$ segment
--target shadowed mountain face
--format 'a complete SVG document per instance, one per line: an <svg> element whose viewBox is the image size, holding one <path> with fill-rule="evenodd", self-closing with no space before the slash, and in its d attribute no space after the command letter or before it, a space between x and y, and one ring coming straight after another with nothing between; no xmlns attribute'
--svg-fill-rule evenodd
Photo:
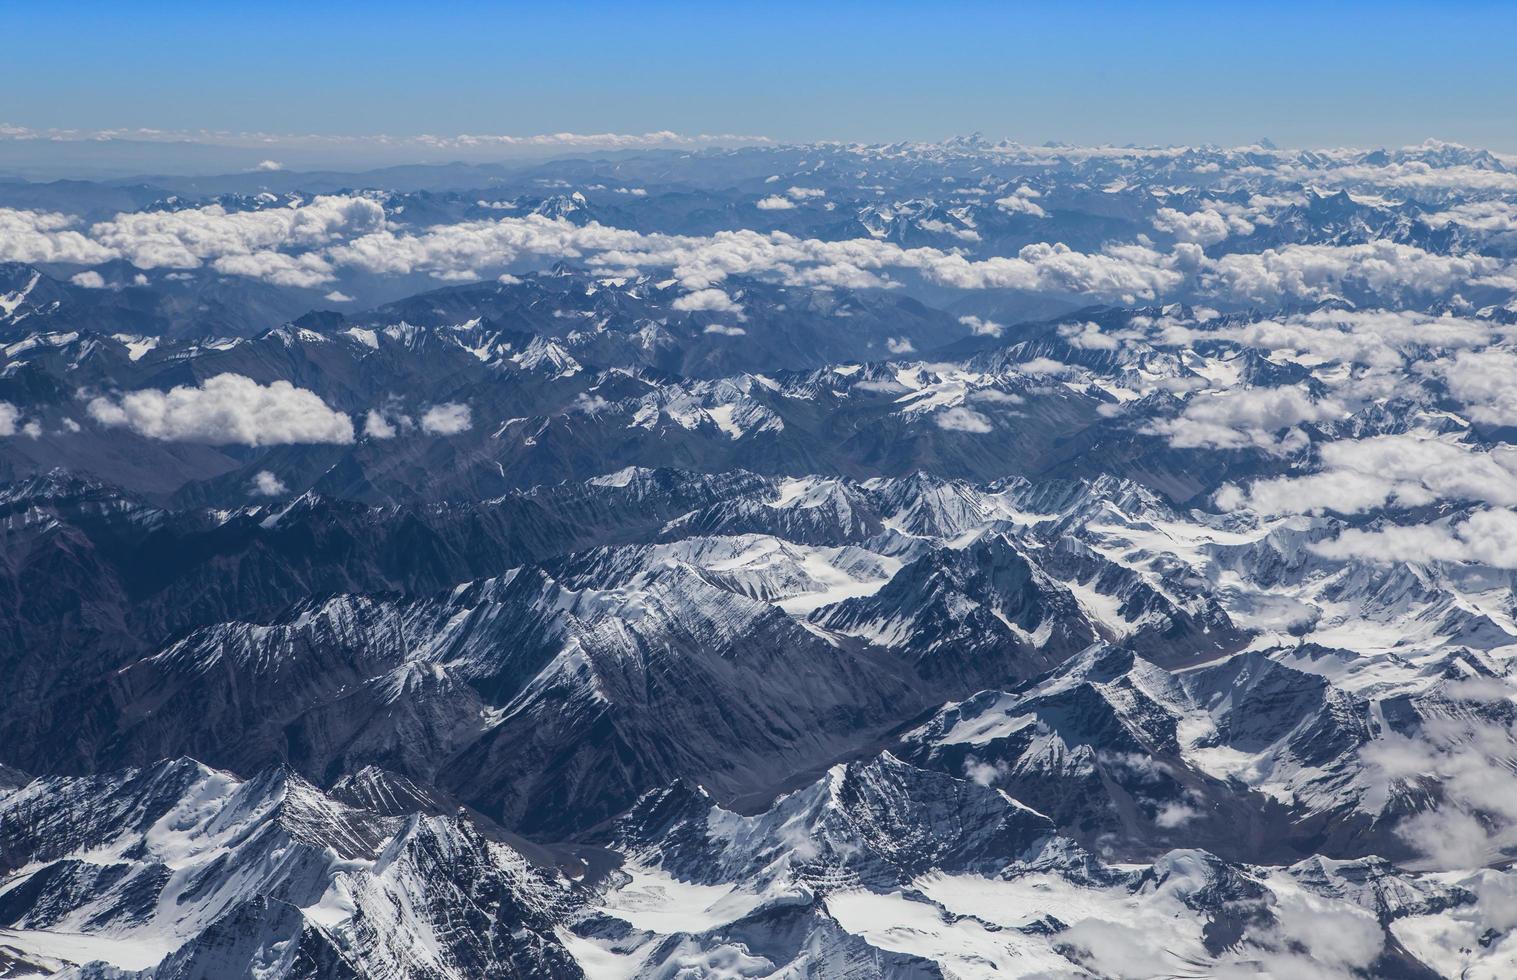
<svg viewBox="0 0 1517 980"><path fill-rule="evenodd" d="M930 145L762 147L378 172L0 185L0 929L0 976L151 980L544 977L1496 977L1516 975L1517 804L1514 408L1508 383L1517 364L1507 159L1442 143L1393 152L1032 148L971 138Z"/></svg>

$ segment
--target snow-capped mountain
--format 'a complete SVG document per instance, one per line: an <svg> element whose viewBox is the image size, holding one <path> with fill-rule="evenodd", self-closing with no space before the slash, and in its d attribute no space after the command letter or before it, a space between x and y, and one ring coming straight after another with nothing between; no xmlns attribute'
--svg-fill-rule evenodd
<svg viewBox="0 0 1517 980"><path fill-rule="evenodd" d="M159 980L540 977L1501 977L1517 975L1517 599L1517 286L1514 159L1441 142L1387 151L1035 146L968 136L943 143L764 145L594 155L515 168L465 166L133 183L0 184L0 950L0 976Z"/></svg>

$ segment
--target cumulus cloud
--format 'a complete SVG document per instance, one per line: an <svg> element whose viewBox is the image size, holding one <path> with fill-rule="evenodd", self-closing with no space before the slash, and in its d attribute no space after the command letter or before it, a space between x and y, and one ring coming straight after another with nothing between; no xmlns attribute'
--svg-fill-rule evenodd
<svg viewBox="0 0 1517 980"><path fill-rule="evenodd" d="M1068 324L1059 328L1059 335L1074 348L1092 350L1117 350L1120 346L1120 339L1102 331L1096 323L1087 321L1079 324Z"/></svg>
<svg viewBox="0 0 1517 980"><path fill-rule="evenodd" d="M1501 507L1517 506L1517 447L1499 445L1487 450L1415 434L1398 434L1321 444L1319 471L1305 476L1273 478L1254 482L1246 491L1230 485L1217 493L1215 502L1225 509L1247 508L1265 515L1328 512L1352 514L1389 506L1418 507L1439 501L1482 502Z"/></svg>
<svg viewBox="0 0 1517 980"><path fill-rule="evenodd" d="M1024 246L1015 257L993 257L976 261L957 253L946 253L928 249L912 249L881 263L913 268L940 285L969 289L997 288L1070 293L1094 293L1127 302L1156 298L1179 286L1186 277L1180 266L1186 260L1139 245L1113 246L1100 253L1081 253L1061 243L1052 244L1044 242Z"/></svg>
<svg viewBox="0 0 1517 980"><path fill-rule="evenodd" d="M1017 369L1022 373L1040 377L1057 377L1070 374L1073 370L1071 365L1046 357L1039 356L1017 365Z"/></svg>
<svg viewBox="0 0 1517 980"><path fill-rule="evenodd" d="M1439 562L1476 563L1494 568L1517 569L1517 513L1504 509L1475 511L1462 521L1409 526L1394 525L1370 529L1349 528L1336 538L1311 545L1312 550L1327 557L1339 559L1364 559L1380 563Z"/></svg>
<svg viewBox="0 0 1517 980"><path fill-rule="evenodd" d="M198 387L180 386L166 392L150 389L129 392L117 398L96 397L87 404L90 415L103 425L125 427L144 436L160 440L260 446L300 443L351 443L355 437L350 417L327 406L315 393L278 380L266 386L244 376L228 373L212 377Z"/></svg>
<svg viewBox="0 0 1517 980"><path fill-rule="evenodd" d="M776 195L771 195L756 201L756 207L762 210L786 210L795 208L796 204L786 196Z"/></svg>
<svg viewBox="0 0 1517 980"><path fill-rule="evenodd" d="M893 243L871 239L828 241L798 238L781 232L727 231L705 238L637 234L592 228L594 237L607 245L605 251L590 258L590 265L618 269L672 268L676 278L689 289L710 288L731 275L776 275L791 285L823 285L865 288L889 285L881 270L907 268L940 285L967 289L1000 288L1094 294L1116 299L1154 298L1185 279L1180 265L1194 261L1184 256L1167 256L1141 246L1114 246L1100 253L1081 253L1061 244L1038 243L1022 248L1017 255L974 260L962 254L925 247L906 249ZM591 245L585 230L567 227L535 229Z"/></svg>
<svg viewBox="0 0 1517 980"><path fill-rule="evenodd" d="M1129 304L1155 300L1183 291L1239 304L1322 300L1360 289L1389 297L1445 295L1466 284L1517 285L1517 276L1504 260L1477 254L1440 255L1390 241L1347 246L1291 245L1258 253L1206 256L1198 243L1213 240L1222 227L1235 234L1249 224L1241 206L1212 202L1199 213L1162 215L1182 240L1165 252L1145 239L1084 252L1058 242L1036 242L1011 255L975 258L958 250L912 247L874 238L825 241L743 228L704 236L653 234L532 214L418 228L391 225L378 201L359 195L330 195L296 206L237 212L214 206L179 211L120 214L81 233L65 215L0 210L0 256L28 261L69 261L87 265L122 257L144 268L186 269L212 265L217 271L304 289L331 282L343 268L379 275L428 274L450 282L492 276L524 260L576 260L614 275L667 268L688 292L712 288L733 275L768 276L796 286L874 288L893 286L892 271L908 271L944 288L1047 292ZM815 189L799 187L758 201L763 208L788 209ZM1036 192L1022 187L1000 203L1032 214ZM972 241L974 229L945 225L946 230Z"/></svg>
<svg viewBox="0 0 1517 980"><path fill-rule="evenodd" d="M797 186L793 186L787 189L786 194L791 198L798 201L808 199L825 197L826 192L821 189Z"/></svg>
<svg viewBox="0 0 1517 980"><path fill-rule="evenodd" d="M1505 267L1499 260L1474 254L1442 255L1404 244L1382 241L1343 246L1297 244L1255 253L1230 253L1205 262L1199 282L1208 293L1237 300L1277 303L1292 299L1321 300L1343 295L1346 289L1356 288L1391 300L1405 292L1427 295L1446 293L1464 284L1498 275Z"/></svg>
<svg viewBox="0 0 1517 980"><path fill-rule="evenodd" d="M1192 396L1178 417L1155 421L1148 431L1167 437L1172 447L1228 449L1259 448L1275 454L1303 449L1309 440L1296 426L1340 417L1346 412L1342 406L1331 400L1316 401L1301 387L1235 389ZM1284 436L1276 436L1282 430L1287 430Z"/></svg>
<svg viewBox="0 0 1517 980"><path fill-rule="evenodd" d="M1184 213L1172 208L1159 208L1152 222L1157 230L1171 235L1178 240L1208 246L1220 242L1233 235L1246 235L1253 232L1254 224L1236 214L1224 214L1212 208L1190 213Z"/></svg>
<svg viewBox="0 0 1517 980"><path fill-rule="evenodd" d="M944 430L980 434L989 433L993 427L990 421L985 415L963 406L959 406L941 410L934 413L933 418L937 427Z"/></svg>
<svg viewBox="0 0 1517 980"><path fill-rule="evenodd" d="M917 220L916 224L921 230L941 234L948 234L965 241L976 242L981 240L980 234L972 228L964 227L949 221L925 218Z"/></svg>
<svg viewBox="0 0 1517 980"><path fill-rule="evenodd" d="M1517 175L1507 171L1483 169L1467 165L1435 166L1426 161L1405 160L1379 165L1361 163L1341 164L1318 170L1299 168L1281 168L1281 175L1298 174L1316 182L1350 187L1361 186L1390 190L1437 191L1450 189L1517 192Z"/></svg>
<svg viewBox="0 0 1517 980"><path fill-rule="evenodd" d="M326 248L323 255L334 265L354 268L378 275L407 275L420 272L443 278L480 278L485 269L500 269L528 256L577 259L591 253L609 253L665 240L668 236L648 236L591 223L582 227L563 220L536 214L435 226L419 232L400 232L387 227Z"/></svg>
<svg viewBox="0 0 1517 980"><path fill-rule="evenodd" d="M1373 310L1353 311L1321 310L1249 323L1201 333L1185 332L1172 338L1185 345L1201 335L1230 340L1263 350L1289 352L1338 363L1360 364L1389 369L1401 369L1410 357L1429 345L1444 348L1472 348L1492 341L1493 324L1445 314L1437 316L1406 311Z"/></svg>
<svg viewBox="0 0 1517 980"><path fill-rule="evenodd" d="M680 311L713 311L740 314L743 308L721 289L707 288L691 292L677 298L671 304L671 308Z"/></svg>
<svg viewBox="0 0 1517 980"><path fill-rule="evenodd" d="M333 271L329 263L318 254L306 253L295 255L273 251L263 251L254 253L222 256L214 260L213 266L217 272L262 280L276 285L299 288L314 288L333 279Z"/></svg>
<svg viewBox="0 0 1517 980"><path fill-rule="evenodd" d="M613 407L612 402L598 394L592 395L582 391L568 407L567 411L596 415Z"/></svg>
<svg viewBox="0 0 1517 980"><path fill-rule="evenodd" d="M1442 228L1452 224L1490 234L1498 240L1510 241L1517 237L1517 206L1504 199L1461 203L1442 211L1424 214L1421 219L1433 228Z"/></svg>
<svg viewBox="0 0 1517 980"><path fill-rule="evenodd" d="M986 319L971 315L959 316L959 323L969 328L973 334L995 337L1000 337L1004 329L1002 324Z"/></svg>
<svg viewBox="0 0 1517 980"><path fill-rule="evenodd" d="M898 355L902 355L915 352L915 347L908 338L898 338L892 337L886 339L886 345L887 349L891 354Z"/></svg>
<svg viewBox="0 0 1517 980"><path fill-rule="evenodd" d="M270 159L264 159L258 163L255 169L266 172L271 172L283 170L283 164L277 161Z"/></svg>
<svg viewBox="0 0 1517 980"><path fill-rule="evenodd" d="M0 208L0 260L28 263L58 263L92 265L110 261L118 256L113 250L93 240L74 228L76 218L56 213Z"/></svg>
<svg viewBox="0 0 1517 980"><path fill-rule="evenodd" d="M8 402L0 401L0 437L8 437L16 434L21 414L16 406Z"/></svg>
<svg viewBox="0 0 1517 980"><path fill-rule="evenodd" d="M69 279L71 283L82 288L95 289L104 289L106 284L101 274L92 270L77 273Z"/></svg>
<svg viewBox="0 0 1517 980"><path fill-rule="evenodd" d="M1419 365L1418 370L1443 378L1451 396L1461 404L1472 420L1497 425L1517 425L1517 355L1510 351L1493 349L1478 351L1460 351L1449 357Z"/></svg>
<svg viewBox="0 0 1517 980"><path fill-rule="evenodd" d="M1328 902L1304 892L1286 892L1277 896L1272 911L1277 922L1274 931L1251 937L1254 942L1273 948L1263 975L1299 977L1308 980L1317 978L1360 976L1374 961L1384 947L1385 934L1374 915L1355 906Z"/></svg>
<svg viewBox="0 0 1517 980"><path fill-rule="evenodd" d="M703 333L708 334L716 334L735 337L746 335L746 331L743 327L718 324L707 324L703 329Z"/></svg>
<svg viewBox="0 0 1517 980"><path fill-rule="evenodd" d="M452 436L468 430L472 427L472 414L470 405L450 402L433 405L422 414L420 424L423 431L429 434L445 436Z"/></svg>
<svg viewBox="0 0 1517 980"><path fill-rule="evenodd" d="M1048 217L1046 211L1034 201L1042 194L1029 186L1023 185L1010 194L995 201L996 206L1009 213L1018 214L1026 214L1040 218Z"/></svg>
<svg viewBox="0 0 1517 980"><path fill-rule="evenodd" d="M1176 802L1166 802L1157 811L1154 818L1155 826L1166 829L1172 829L1180 827L1198 818L1202 815L1200 811L1184 803Z"/></svg>
<svg viewBox="0 0 1517 980"><path fill-rule="evenodd" d="M435 226L417 232L389 227L379 203L360 196L329 196L299 206L230 213L217 206L182 211L123 214L92 226L89 239L67 227L69 219L51 216L43 233L0 237L5 247L18 255L89 264L121 256L144 268L195 268L210 263L221 273L260 278L288 286L311 287L331 280L339 268L351 268L378 275L428 274L446 280L480 278L524 258L585 259L592 267L620 272L667 267L688 291L713 288L732 275L769 275L798 286L879 287L891 284L885 269L910 270L939 285L967 289L1000 288L1090 295L1124 302L1153 299L1182 284L1200 259L1179 249L1168 255L1140 245L1115 245L1097 253L1083 253L1058 243L1029 244L1014 255L975 260L955 251L903 247L874 239L823 241L744 229L720 232L708 237L647 234L590 223L582 226L537 214Z"/></svg>
<svg viewBox="0 0 1517 980"><path fill-rule="evenodd" d="M1508 723L1485 720L1473 713L1461 712L1430 717L1415 737L1389 732L1365 745L1360 752L1369 782L1369 805L1382 807L1392 792L1410 793L1415 800L1436 800L1435 804L1398 821L1396 831L1424 856L1426 868L1459 869L1485 866L1517 852L1517 785L1510 776L1517 765L1517 728Z"/></svg>
<svg viewBox="0 0 1517 980"><path fill-rule="evenodd" d="M981 388L970 391L967 396L971 400L987 404L1007 406L1025 404L1025 399L1021 395L995 388Z"/></svg>
<svg viewBox="0 0 1517 980"><path fill-rule="evenodd" d="M294 267L307 277L330 269L319 256L295 257L280 254L280 250L323 246L348 237L377 232L385 227L385 214L380 203L361 196L320 196L303 205L231 212L218 205L175 211L124 213L90 227L90 237L102 247L142 268L197 268L208 260L245 257L253 260L219 269L237 275L286 274Z"/></svg>
<svg viewBox="0 0 1517 980"><path fill-rule="evenodd" d="M273 473L267 470L262 470L255 475L249 491L256 496L267 496L271 497L282 495L288 492L287 486Z"/></svg>
<svg viewBox="0 0 1517 980"><path fill-rule="evenodd" d="M383 440L392 439L397 433L396 426L377 410L370 410L366 413L364 428L364 435L368 437Z"/></svg>
<svg viewBox="0 0 1517 980"><path fill-rule="evenodd" d="M979 785L985 787L993 785L997 780L1006 778L1008 772L1008 768L1005 762L997 762L993 764L982 761L973 756L968 756L965 761L964 768L966 778Z"/></svg>

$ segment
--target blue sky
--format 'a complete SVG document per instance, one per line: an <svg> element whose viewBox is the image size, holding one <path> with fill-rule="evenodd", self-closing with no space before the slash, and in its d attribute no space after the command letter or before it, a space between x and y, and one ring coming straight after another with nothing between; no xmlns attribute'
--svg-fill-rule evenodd
<svg viewBox="0 0 1517 980"><path fill-rule="evenodd" d="M1030 141L1239 143L1267 136L1284 145L1400 145L1432 136L1517 152L1517 4L1067 4L748 4L202 3L54 3L0 2L9 43L0 67L0 121L29 127L218 129L356 135L377 133L738 132L798 140L936 138L976 130Z"/></svg>

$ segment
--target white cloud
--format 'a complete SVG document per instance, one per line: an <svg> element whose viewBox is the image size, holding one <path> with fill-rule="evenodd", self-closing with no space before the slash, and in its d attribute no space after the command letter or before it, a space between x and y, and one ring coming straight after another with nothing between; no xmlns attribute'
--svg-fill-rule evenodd
<svg viewBox="0 0 1517 980"><path fill-rule="evenodd" d="M1465 165L1435 167L1424 161L1400 161L1381 166L1362 164L1339 165L1320 170L1300 170L1302 176L1317 182L1345 186L1361 185L1387 189L1430 191L1455 189L1469 191L1517 191L1517 174L1504 171L1482 169ZM1290 169L1282 169L1282 175L1290 175Z"/></svg>
<svg viewBox="0 0 1517 980"><path fill-rule="evenodd" d="M218 205L175 211L123 213L92 226L89 234L100 246L142 268L198 268L205 260L260 256L256 261L221 269L231 274L258 275L261 267L277 275L281 269L299 268L308 275L326 268L325 260L315 255L296 257L281 255L279 249L320 247L348 237L381 231L385 225L385 214L380 203L361 196L320 196L301 206L230 212Z"/></svg>
<svg viewBox="0 0 1517 980"><path fill-rule="evenodd" d="M1093 322L1088 321L1078 324L1067 324L1059 328L1059 335L1076 349L1101 350L1117 350L1120 346L1119 338L1102 332L1100 326Z"/></svg>
<svg viewBox="0 0 1517 980"><path fill-rule="evenodd" d="M266 470L261 470L254 476L250 491L255 496L278 496L289 492L287 487L273 472Z"/></svg>
<svg viewBox="0 0 1517 980"><path fill-rule="evenodd" d="M671 304L672 309L680 311L709 311L741 313L743 308L737 303L723 290L715 288L707 288L690 292L675 299Z"/></svg>
<svg viewBox="0 0 1517 980"><path fill-rule="evenodd" d="M0 400L0 437L7 437L15 435L20 417L20 411L11 403Z"/></svg>
<svg viewBox="0 0 1517 980"><path fill-rule="evenodd" d="M582 412L587 414L596 415L613 407L613 403L599 394L591 395L582 391L570 405L567 410L573 412Z"/></svg>
<svg viewBox="0 0 1517 980"><path fill-rule="evenodd" d="M1471 562L1495 568L1517 569L1517 514L1510 510L1477 510L1460 523L1443 522L1411 526L1386 526L1368 530L1355 528L1345 529L1337 538L1312 545L1312 550L1327 557L1339 559L1364 559L1380 563L1435 562Z"/></svg>
<svg viewBox="0 0 1517 980"><path fill-rule="evenodd" d="M1017 405L1025 403L1025 398L1013 392L1004 391L996 388L981 388L970 391L967 396L971 400L987 404L998 405Z"/></svg>
<svg viewBox="0 0 1517 980"><path fill-rule="evenodd" d="M333 290L323 295L324 300L336 303L345 303L353 301L353 297L336 290Z"/></svg>
<svg viewBox="0 0 1517 980"><path fill-rule="evenodd" d="M976 242L981 240L980 234L972 228L962 227L949 221L923 218L916 221L917 227L925 231L941 234L947 234L965 241Z"/></svg>
<svg viewBox="0 0 1517 980"><path fill-rule="evenodd" d="M1517 425L1517 355L1510 351L1493 349L1481 351L1460 351L1449 357L1418 365L1418 370L1443 378L1451 396L1460 403L1472 420L1497 425Z"/></svg>
<svg viewBox="0 0 1517 980"><path fill-rule="evenodd" d="M946 430L978 434L990 433L993 427L986 416L969 408L960 406L941 410L933 414L934 421L938 428Z"/></svg>
<svg viewBox="0 0 1517 980"><path fill-rule="evenodd" d="M106 284L101 274L96 271L90 270L76 274L69 279L71 283L82 288L95 289L104 289Z"/></svg>
<svg viewBox="0 0 1517 980"><path fill-rule="evenodd" d="M787 189L786 194L791 198L798 201L808 199L825 197L826 193L825 190L798 186L793 186Z"/></svg>
<svg viewBox="0 0 1517 980"><path fill-rule="evenodd" d="M1466 445L1413 434L1400 434L1325 443L1320 448L1320 472L1300 477L1279 477L1255 482L1245 491L1229 485L1216 494L1216 503L1225 509L1248 508L1263 514L1319 513L1330 510L1348 514L1390 506L1417 507L1443 500L1487 503L1502 507L1517 506L1517 447L1499 445L1485 451Z"/></svg>
<svg viewBox="0 0 1517 980"><path fill-rule="evenodd" d="M1148 431L1167 437L1170 445L1176 448L1239 449L1253 447L1281 453L1304 448L1308 437L1294 427L1302 423L1324 421L1345 415L1344 407L1331 400L1314 401L1305 389L1298 387L1232 389L1192 396L1179 417L1154 421ZM1274 435L1283 429L1289 431L1280 439Z"/></svg>
<svg viewBox="0 0 1517 980"><path fill-rule="evenodd" d="M978 785L985 787L990 786L999 779L1004 779L1008 773L1008 768L1005 762L998 762L994 764L984 762L973 756L967 756L964 766L965 777Z"/></svg>
<svg viewBox="0 0 1517 980"><path fill-rule="evenodd" d="M1005 327L999 323L971 315L959 316L959 323L970 328L972 334L996 337L1000 337Z"/></svg>
<svg viewBox="0 0 1517 980"><path fill-rule="evenodd" d="M1146 242L1113 245L1085 253L1056 242L1031 243L1012 255L976 259L957 250L907 248L875 238L827 241L742 229L702 237L643 233L591 223L581 226L535 214L414 229L390 226L379 202L355 194L318 197L303 205L233 213L216 206L181 211L121 214L80 234L67 216L0 210L0 256L35 261L69 261L92 265L119 256L145 268L194 268L209 264L223 274L253 277L286 286L308 288L331 282L339 269L350 268L379 275L427 274L446 280L485 278L528 258L579 260L598 270L628 274L652 268L669 269L689 292L710 289L732 275L772 276L792 285L867 288L893 285L889 270L909 270L936 285L959 289L1007 289L1065 294L1103 302L1138 303L1189 290L1244 304L1321 300L1358 288L1388 297L1444 295L1468 283L1517 283L1505 260L1474 254L1440 255L1386 241L1351 246L1293 245L1257 253L1207 258L1195 242L1183 241L1166 253ZM1218 222L1236 231L1244 220L1213 205L1186 220ZM788 192L761 200L764 208L794 207ZM1024 188L1007 198L1030 208L1036 192Z"/></svg>
<svg viewBox="0 0 1517 980"><path fill-rule="evenodd" d="M258 163L255 169L267 172L279 171L283 169L283 164L277 161L270 159L264 159Z"/></svg>
<svg viewBox="0 0 1517 980"><path fill-rule="evenodd" d="M1009 213L1019 213L1041 218L1047 217L1046 211L1034 201L1042 195L1033 188L1023 185L1010 194L995 201L996 206Z"/></svg>
<svg viewBox="0 0 1517 980"><path fill-rule="evenodd" d="M372 438L384 440L392 438L396 435L396 426L389 421L381 412L371 409L366 413L364 428L364 435Z"/></svg>
<svg viewBox="0 0 1517 980"><path fill-rule="evenodd" d="M16 140L46 140L58 142L95 142L124 139L155 143L188 143L262 150L277 149L301 153L336 150L382 155L385 160L413 163L417 150L432 152L443 150L474 159L497 160L502 150L611 149L699 147L770 143L769 137L737 134L682 134L666 130L639 134L623 133L465 134L449 136L425 135L401 138L390 134L372 135L292 134L144 128L91 130L53 128L41 129L0 125L0 138Z"/></svg>
<svg viewBox="0 0 1517 980"><path fill-rule="evenodd" d="M1504 267L1500 260L1472 254L1440 255L1408 245L1382 240L1369 243L1344 246L1296 244L1257 253L1231 253L1203 263L1200 285L1211 294L1240 301L1276 303L1291 299L1322 300L1341 295L1348 287L1356 287L1390 300L1405 292L1429 295L1446 293L1466 283L1497 275Z"/></svg>
<svg viewBox="0 0 1517 980"><path fill-rule="evenodd" d="M278 380L265 387L244 376L228 373L209 378L200 387L178 386L166 392L150 389L129 392L116 399L96 396L88 405L89 414L103 425L126 427L147 437L164 440L257 446L299 443L351 443L355 435L350 417L327 406L315 393Z"/></svg>
<svg viewBox="0 0 1517 980"><path fill-rule="evenodd" d="M1433 227L1440 228L1453 224L1491 234L1499 240L1510 240L1517 237L1517 205L1504 200L1488 200L1457 204L1446 210L1422 215L1422 220Z"/></svg>
<svg viewBox="0 0 1517 980"><path fill-rule="evenodd" d="M893 337L886 340L887 349L891 354L902 355L915 352L915 347L908 338L895 338Z"/></svg>
<svg viewBox="0 0 1517 980"><path fill-rule="evenodd" d="M1285 947L1299 947L1305 955L1299 957L1290 952L1287 959L1262 972L1261 976L1313 978L1360 976L1374 961L1384 947L1385 934L1375 916L1365 910L1343 903L1332 903L1302 891L1278 892L1272 910L1277 923L1276 934ZM1254 936L1254 942L1261 942L1276 937Z"/></svg>
<svg viewBox="0 0 1517 980"><path fill-rule="evenodd" d="M379 275L404 275L421 272L444 278L482 278L481 271L508 266L526 255L570 259L622 249L636 249L640 243L665 240L667 236L646 236L593 223L580 227L563 220L531 215L436 226L415 234L384 228L327 248L324 255L333 265L353 267Z"/></svg>
<svg viewBox="0 0 1517 980"><path fill-rule="evenodd" d="M762 210L786 210L795 208L796 206L789 198L778 195L772 195L761 199L756 202L756 207Z"/></svg>
<svg viewBox="0 0 1517 980"><path fill-rule="evenodd" d="M705 326L702 332L706 334L716 334L733 337L746 335L746 331L743 327L718 324L713 323Z"/></svg>
<svg viewBox="0 0 1517 980"><path fill-rule="evenodd" d="M1200 811L1186 804L1177 802L1165 802L1156 813L1154 820L1155 825L1161 828L1172 829L1185 825L1201 816Z"/></svg>
<svg viewBox="0 0 1517 980"><path fill-rule="evenodd" d="M478 278L526 257L587 260L590 266L619 272L668 267L687 290L712 288L731 275L771 275L798 286L877 287L890 283L880 272L893 268L914 270L938 285L967 289L996 288L1065 292L1128 302L1154 298L1179 286L1200 259L1181 248L1168 256L1143 246L1113 246L1100 253L1081 253L1061 244L1036 243L1013 255L978 260L932 248L905 249L891 242L863 239L830 242L744 229L703 237L645 234L591 223L581 226L536 214L439 226L416 232L388 228L380 205L361 197L318 198L303 207L227 214L217 207L178 212L122 215L93 227L103 245L145 267L193 268L209 260L223 273L258 277L288 285L308 287L331 280L336 268L349 267L379 275L426 273L447 280Z"/></svg>
<svg viewBox="0 0 1517 980"><path fill-rule="evenodd" d="M1017 370L1025 374L1042 377L1054 377L1067 375L1074 369L1069 365L1050 358L1039 356L1016 365Z"/></svg>
<svg viewBox="0 0 1517 980"><path fill-rule="evenodd" d="M421 416L420 425L423 431L435 435L449 436L459 434L472 428L472 411L467 404L449 402L430 406Z"/></svg>
<svg viewBox="0 0 1517 980"><path fill-rule="evenodd" d="M1347 311L1323 310L1210 331L1207 336L1229 339L1263 350L1293 352L1340 363L1354 363L1399 370L1410 355L1424 347L1465 348L1483 345L1492 339L1492 323L1446 315L1434 316L1412 312L1380 310ZM1204 334L1189 333L1182 344Z"/></svg>
<svg viewBox="0 0 1517 980"><path fill-rule="evenodd" d="M1246 235L1252 233L1254 225L1240 216L1221 213L1217 210L1209 208L1191 213L1183 213L1173 208L1159 208L1153 220L1153 225L1157 230L1170 234L1178 240L1208 246L1220 242L1233 235Z"/></svg>
<svg viewBox="0 0 1517 980"><path fill-rule="evenodd" d="M113 251L74 229L76 218L56 213L0 208L0 261L13 261L27 263L61 263L91 265L109 261L117 256Z"/></svg>
<svg viewBox="0 0 1517 980"><path fill-rule="evenodd" d="M1392 790L1411 791L1413 798L1434 803L1397 823L1397 833L1424 855L1427 868L1462 869L1487 865L1517 852L1517 783L1511 779L1512 766L1517 763L1517 730L1510 724L1486 720L1473 713L1453 713L1430 717L1415 737L1388 732L1359 751L1369 783L1371 805L1383 805Z"/></svg>
<svg viewBox="0 0 1517 980"><path fill-rule="evenodd" d="M333 270L326 260L316 253L304 253L296 255L273 251L221 256L213 261L213 267L220 273L258 279L280 286L299 288L315 288L333 279Z"/></svg>

